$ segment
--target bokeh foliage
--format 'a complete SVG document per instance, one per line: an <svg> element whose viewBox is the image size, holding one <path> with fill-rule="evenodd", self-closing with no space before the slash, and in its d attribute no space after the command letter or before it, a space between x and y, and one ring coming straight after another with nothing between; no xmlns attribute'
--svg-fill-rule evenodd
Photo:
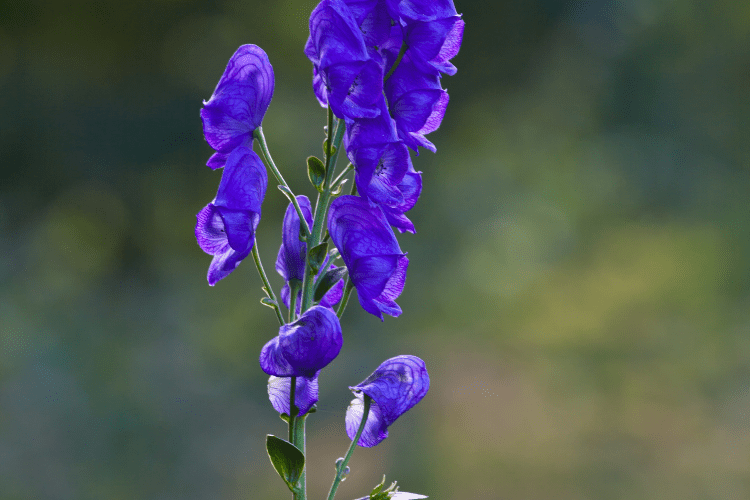
<svg viewBox="0 0 750 500"><path fill-rule="evenodd" d="M750 213L747 202L750 185L750 4L731 0L457 1L467 25L456 76L444 80L452 99L442 128L430 137L439 149L414 159L426 186L412 217L419 233L399 237L411 261L400 318L380 323L353 303L344 320L345 344L340 357L322 374L320 410L308 422L310 496L321 498L347 445L343 416L350 397L346 385L358 383L386 358L407 352L424 358L433 379L429 396L391 428L391 436L375 449L356 451L340 498L362 497L386 474L407 490L443 499L721 499L750 497ZM220 176L203 165L211 151L203 140L198 112L237 45L255 42L267 51L276 73L276 92L263 125L275 158L295 192L313 195L305 174L305 157L320 152L325 114L312 97L310 65L302 53L312 1L184 0L54 2L3 0L0 9L0 499L110 499L287 498L263 451L265 434L285 431L266 399L266 378L257 365L259 349L277 330L273 313L259 304L260 280L249 262L211 289L204 278L209 259L193 241L194 215L214 194ZM284 199L272 186L267 197L257 242L269 271L278 248Z"/></svg>

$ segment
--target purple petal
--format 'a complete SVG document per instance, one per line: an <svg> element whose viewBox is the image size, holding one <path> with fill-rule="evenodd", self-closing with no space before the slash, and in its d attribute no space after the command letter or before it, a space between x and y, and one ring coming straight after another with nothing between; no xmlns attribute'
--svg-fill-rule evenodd
<svg viewBox="0 0 750 500"><path fill-rule="evenodd" d="M374 118L380 114L379 102L382 98L382 69L374 60L370 59L366 62L357 61L340 63L318 70L323 82L323 97L330 105L335 115L341 119L348 118Z"/></svg>
<svg viewBox="0 0 750 500"><path fill-rule="evenodd" d="M299 216L291 201L287 207L282 226L282 243L277 258L275 267L277 271L287 282L293 279L302 281L304 277L305 262L306 254L306 243L300 241L300 221ZM305 195L299 195L297 200L308 225L311 228L313 224L311 203Z"/></svg>
<svg viewBox="0 0 750 500"><path fill-rule="evenodd" d="M342 0L322 0L311 14L309 23L310 35L305 47L305 55L316 65L323 69L333 64L358 61L364 62L369 58L363 38L350 9Z"/></svg>
<svg viewBox="0 0 750 500"><path fill-rule="evenodd" d="M380 98L377 105L380 110L379 116L372 118L366 118L346 121L345 145L347 152L364 147L371 147L383 145L395 142L399 140L395 123L388 112L384 98Z"/></svg>
<svg viewBox="0 0 750 500"><path fill-rule="evenodd" d="M318 375L317 373L312 377L296 377L295 390L295 406L300 410L296 416L301 416L308 412L318 400ZM290 399L291 377L280 377L270 376L268 383L268 392L269 398L274 409L280 413L290 415Z"/></svg>
<svg viewBox="0 0 750 500"><path fill-rule="evenodd" d="M404 144L400 142L394 142L385 146L361 148L350 152L349 156L355 167L356 173L355 179L359 193L376 203L391 206L398 206L404 202L404 198L398 186L403 180L404 176L408 171L410 164L409 154Z"/></svg>
<svg viewBox="0 0 750 500"><path fill-rule="evenodd" d="M411 57L415 64L425 71L435 70L453 76L457 71L456 67L448 61L459 53L465 22L458 16L426 22L417 21L409 25L406 32L406 39Z"/></svg>
<svg viewBox="0 0 750 500"><path fill-rule="evenodd" d="M415 20L428 21L449 17L457 15L453 0L402 0L398 2L398 11L401 16Z"/></svg>
<svg viewBox="0 0 750 500"><path fill-rule="evenodd" d="M343 339L338 317L331 310L321 306L314 306L308 310L295 322L280 327L279 335L267 343L263 348L260 355L260 364L263 371L269 374L282 377L299 376L311 377L315 373L329 364L339 353L343 343Z"/></svg>
<svg viewBox="0 0 750 500"><path fill-rule="evenodd" d="M391 112L397 126L399 137L416 152L419 144L435 153L436 149L433 144L423 136L438 129L441 123L447 107L449 99L448 93L444 90L428 89L409 91L391 105Z"/></svg>
<svg viewBox="0 0 750 500"><path fill-rule="evenodd" d="M213 286L220 280L229 275L250 252L254 243L254 237L250 238L246 247L232 248L228 240L226 225L221 213L221 208L210 203L197 214L197 221L195 232L199 246L207 253L214 256L208 270L208 279L209 285Z"/></svg>
<svg viewBox="0 0 750 500"><path fill-rule="evenodd" d="M373 399L364 431L357 444L366 447L375 446L388 435L387 428L401 415L413 407L425 396L429 389L429 377L423 360L413 355L400 355L385 361L366 379L358 385L350 388L356 397L349 406L346 417L346 427L349 438L353 440L362 419L363 409L363 393Z"/></svg>
<svg viewBox="0 0 750 500"><path fill-rule="evenodd" d="M221 153L228 153L236 147L249 142L253 132L261 123L272 97L274 88L274 74L266 53L260 48L254 45L243 45L232 56L211 98L204 102L204 107L201 111L205 138L214 149Z"/></svg>
<svg viewBox="0 0 750 500"><path fill-rule="evenodd" d="M267 187L267 175L266 170L261 160L251 149L244 147L237 147L228 157L222 176L216 198L214 203L229 209L252 211L260 214L263 201Z"/></svg>
<svg viewBox="0 0 750 500"><path fill-rule="evenodd" d="M354 196L342 196L331 204L328 226L331 237L339 251L349 271L352 282L357 289L360 304L368 312L383 320L382 312L397 317L402 311L394 301L403 289L408 260L399 248L398 243L382 210L362 198Z"/></svg>

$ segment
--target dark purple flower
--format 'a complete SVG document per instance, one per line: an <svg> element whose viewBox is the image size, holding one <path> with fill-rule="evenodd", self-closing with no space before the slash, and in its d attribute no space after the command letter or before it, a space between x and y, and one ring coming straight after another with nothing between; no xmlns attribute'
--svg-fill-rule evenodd
<svg viewBox="0 0 750 500"><path fill-rule="evenodd" d="M430 21L415 21L407 24L404 38L409 48L408 51L416 65L424 71L437 71L453 76L457 71L456 67L449 62L459 51L463 36L464 22L458 15Z"/></svg>
<svg viewBox="0 0 750 500"><path fill-rule="evenodd" d="M227 155L238 146L243 145L247 146L251 144L253 131L260 125L271 100L274 88L274 74L266 53L257 45L242 45L232 56L211 98L204 102L204 107L201 111L205 140L218 152L211 157L207 165L212 168L219 168L223 165Z"/></svg>
<svg viewBox="0 0 750 500"><path fill-rule="evenodd" d="M250 252L254 244L255 233L261 217L261 208L267 185L267 177L266 170L260 159L251 149L242 146L237 148L228 156L217 194L214 200L198 213L195 233L199 246L207 253L214 256L208 271L208 281L211 286L232 272L237 266Z"/></svg>
<svg viewBox="0 0 750 500"><path fill-rule="evenodd" d="M295 405L299 410L296 416L301 416L308 412L318 400L318 372L312 377L296 377L295 390ZM269 398L274 409L280 413L290 415L290 399L291 377L282 377L270 376L268 383L268 392Z"/></svg>
<svg viewBox="0 0 750 500"><path fill-rule="evenodd" d="M383 69L368 53L363 36L349 7L341 0L323 0L313 11L310 18L310 35L305 47L305 53L313 64L313 86L316 96L323 107L329 105L338 118L352 118L375 117L379 112L376 104L382 92Z"/></svg>
<svg viewBox="0 0 750 500"><path fill-rule="evenodd" d="M414 207L420 195L422 186L421 176L421 172L416 172L410 161L409 170L404 176L400 184L397 186L403 198L403 202L395 206L381 206L388 222L402 233L407 232L416 233L415 228L412 222L406 217L405 213Z"/></svg>
<svg viewBox="0 0 750 500"><path fill-rule="evenodd" d="M362 434L357 444L363 447L374 447L388 436L388 428L397 418L417 404L428 392L430 382L424 361L416 356L408 355L400 355L385 361L366 379L358 385L350 388L356 396L349 405L345 418L347 435L353 440L362 421L364 407L363 394L369 396L372 400L367 420Z"/></svg>
<svg viewBox="0 0 750 500"><path fill-rule="evenodd" d="M396 317L402 312L395 300L401 293L405 283L408 260L405 253L401 251L395 236L382 210L376 206L372 206L366 199L356 196L346 195L338 198L331 204L328 222L328 230L346 265L353 284L356 287L360 303L365 310L383 320L383 313Z"/></svg>
<svg viewBox="0 0 750 500"><path fill-rule="evenodd" d="M300 240L300 218L293 204L290 202L288 206L283 221L282 228L282 243L277 258L275 267L277 272L283 277L285 281L296 280L302 281L304 277L306 253L307 252L306 243ZM303 195L299 195L297 200L309 228L313 226L312 208L309 199Z"/></svg>
<svg viewBox="0 0 750 500"><path fill-rule="evenodd" d="M304 377L311 378L320 370L326 366L339 354L343 341L342 333L338 317L331 310L321 306L313 306L302 314L300 318L293 322L280 327L279 335L267 343L263 348L260 355L260 366L267 374L279 377Z"/></svg>
<svg viewBox="0 0 750 500"><path fill-rule="evenodd" d="M300 221L299 216L292 203L289 203L284 218L282 228L282 242L276 261L276 271L285 279L285 284L281 291L281 298L286 307L290 308L290 281L295 280L302 282L304 277L307 248L306 242L300 241ZM342 279L329 290L320 301L320 305L331 308L337 304L342 298L344 284ZM309 228L313 226L312 208L309 199L303 195L298 195L297 199ZM335 268L334 264L329 264L327 257L318 274ZM300 313L301 297L301 287L298 292L295 312Z"/></svg>

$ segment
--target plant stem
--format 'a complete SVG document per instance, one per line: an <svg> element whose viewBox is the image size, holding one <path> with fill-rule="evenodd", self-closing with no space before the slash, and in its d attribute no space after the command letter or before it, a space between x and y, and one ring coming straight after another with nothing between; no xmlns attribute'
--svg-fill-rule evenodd
<svg viewBox="0 0 750 500"><path fill-rule="evenodd" d="M384 77L384 82L388 80L388 79L392 74L398 66L402 59L408 47L405 41L403 41L398 55L393 65L388 72Z"/></svg>
<svg viewBox="0 0 750 500"><path fill-rule="evenodd" d="M278 301L269 282L263 267L258 251L257 238L252 249L252 253L255 264L259 274L263 282L265 291L268 296L274 303L273 308L275 311L280 324L280 325L284 325L285 323L279 307Z"/></svg>
<svg viewBox="0 0 750 500"><path fill-rule="evenodd" d="M310 230L296 198L273 161L268 148L261 126L259 126L253 133L254 138L258 141L265 162L272 171L278 182L288 190L291 195L291 201L297 212L306 235L310 235Z"/></svg>
<svg viewBox="0 0 750 500"><path fill-rule="evenodd" d="M360 438L366 424L371 404L371 399L368 395L364 394L364 407L362 420L355 436L342 462L337 465L337 472L328 495L328 500L333 500L336 492L340 484L343 480L345 471L348 463Z"/></svg>

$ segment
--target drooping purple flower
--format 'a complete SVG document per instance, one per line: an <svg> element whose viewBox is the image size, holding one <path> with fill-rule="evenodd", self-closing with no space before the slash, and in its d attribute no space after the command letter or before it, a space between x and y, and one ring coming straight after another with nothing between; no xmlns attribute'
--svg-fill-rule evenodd
<svg viewBox="0 0 750 500"><path fill-rule="evenodd" d="M210 99L204 102L204 107L201 111L205 140L218 152L209 159L208 166L215 169L223 166L227 156L232 150L241 145L249 146L255 129L260 125L271 100L274 88L274 74L266 53L257 45L244 45L239 47L230 60Z"/></svg>
<svg viewBox="0 0 750 500"><path fill-rule="evenodd" d="M295 280L302 282L304 277L307 248L306 242L300 241L300 221L299 216L292 203L289 203L284 218L282 228L282 242L276 261L276 271L285 279L285 284L281 291L281 300L289 309L291 296L290 281ZM323 297L319 302L321 306L332 308L342 299L344 283L341 279ZM303 195L298 195L297 200L309 228L313 226L312 208L309 199ZM321 266L319 274L335 268L334 264L329 264L329 257ZM300 313L301 297L301 287L298 292L295 312Z"/></svg>
<svg viewBox="0 0 750 500"><path fill-rule="evenodd" d="M295 405L299 410L296 416L301 416L308 412L318 400L318 372L312 377L296 377L295 390ZM291 414L290 403L291 377L282 377L270 376L268 383L268 393L270 401L274 409L280 413L289 415Z"/></svg>
<svg viewBox="0 0 750 500"><path fill-rule="evenodd" d="M310 35L305 47L305 53L313 64L313 88L318 99L322 106L330 105L333 112L339 118L357 118L378 116L379 110L375 105L382 92L383 71L381 66L369 55L361 32L349 7L341 0L322 0L313 11L310 18Z"/></svg>
<svg viewBox="0 0 750 500"><path fill-rule="evenodd" d="M465 23L459 15L449 17L427 21L416 21L410 22L406 25L404 38L409 48L408 52L417 66L421 67L423 71L437 71L453 76L457 71L456 67L448 61L458 54L462 40Z"/></svg>
<svg viewBox="0 0 750 500"><path fill-rule="evenodd" d="M260 355L260 366L267 374L279 377L303 377L312 378L320 370L329 364L340 352L343 342L342 332L338 318L331 310L321 306L314 306L303 313L301 317L294 322L281 326L278 336L268 342L263 348Z"/></svg>
<svg viewBox="0 0 750 500"><path fill-rule="evenodd" d="M345 420L347 435L353 440L362 421L364 409L364 393L372 399L367 420L362 434L357 444L363 447L374 447L388 436L388 428L397 418L417 404L428 392L430 382L424 361L416 356L408 355L400 355L385 361L368 377L358 385L350 388L356 397L348 407Z"/></svg>
<svg viewBox="0 0 750 500"><path fill-rule="evenodd" d="M403 198L403 202L394 206L381 206L388 222L402 233L405 232L416 233L415 228L412 222L406 217L405 213L413 208L417 202L422 189L421 172L416 172L410 161L409 170L404 176L401 183L397 186Z"/></svg>
<svg viewBox="0 0 750 500"><path fill-rule="evenodd" d="M446 110L449 99L448 93L441 87L440 78L437 73L426 73L416 66L407 52L389 80L385 83L385 92L389 102L390 114L393 118L400 138L417 153L419 145L433 152L437 151L434 144L425 138L425 134L431 133L439 128Z"/></svg>
<svg viewBox="0 0 750 500"><path fill-rule="evenodd" d="M356 288L360 304L368 312L383 320L383 313L396 317L402 312L395 300L401 293L405 283L408 259L401 250L394 234L382 210L376 206L372 206L366 199L356 196L346 195L338 198L331 204L328 222L328 230L347 267L351 281Z"/></svg>
<svg viewBox="0 0 750 500"><path fill-rule="evenodd" d="M208 281L211 286L231 273L250 252L254 244L256 230L261 217L261 208L267 186L267 175L266 170L260 159L251 149L240 146L228 155L217 194L214 200L198 213L195 233L199 246L207 253L214 256L208 271Z"/></svg>

